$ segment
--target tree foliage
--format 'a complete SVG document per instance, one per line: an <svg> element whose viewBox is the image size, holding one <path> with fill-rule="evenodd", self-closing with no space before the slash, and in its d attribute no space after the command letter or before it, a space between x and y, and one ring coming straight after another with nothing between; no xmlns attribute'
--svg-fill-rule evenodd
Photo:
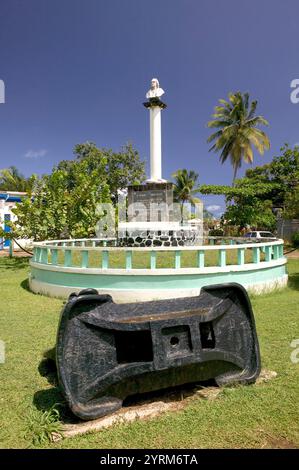
<svg viewBox="0 0 299 470"><path fill-rule="evenodd" d="M236 203L227 205L227 208L223 218L228 221L230 225L238 226L241 228L245 228L249 226L253 229L259 229L273 231L276 226L276 217L272 210L272 202L268 200L262 200L257 197L248 198L247 196L246 200L242 199L238 199Z"/></svg>
<svg viewBox="0 0 299 470"><path fill-rule="evenodd" d="M103 214L98 212L97 207L100 202L110 202L110 194L109 187L106 181L103 160L102 165L90 172L87 171L88 162L73 162L71 173L55 167L50 175L45 175L36 181L32 191L13 211L18 219L17 225L13 224L13 235L23 238L27 237L37 240L95 236L95 225Z"/></svg>
<svg viewBox="0 0 299 470"><path fill-rule="evenodd" d="M0 190L5 191L10 191L23 192L30 191L37 176L33 175L27 179L15 166L11 166L8 168L0 170Z"/></svg>
<svg viewBox="0 0 299 470"><path fill-rule="evenodd" d="M101 168L109 185L111 197L113 202L117 201L118 190L125 189L128 185L139 184L145 180L145 174L144 163L140 159L139 153L134 149L130 143L124 146L120 152L114 152L110 149L98 149L95 144L91 142L85 143L76 145L74 149L74 155L78 161L85 162L87 174L92 173L99 165ZM68 160L64 160L58 164L58 169L62 169L69 173L69 180L71 185L73 184L75 167L73 165L73 161Z"/></svg>
<svg viewBox="0 0 299 470"><path fill-rule="evenodd" d="M174 198L175 202L180 202L182 205L186 202L195 203L200 200L194 196L199 192L198 179L198 174L191 170L189 171L186 169L179 169L172 175L174 179Z"/></svg>
<svg viewBox="0 0 299 470"><path fill-rule="evenodd" d="M288 193L287 194L285 198L285 204L284 209L282 214L285 219L299 219L299 184L298 186Z"/></svg>
<svg viewBox="0 0 299 470"><path fill-rule="evenodd" d="M91 142L75 145L74 152L75 160L62 160L53 170L51 174L45 175L40 178L34 177L27 189L27 197L22 200L13 211L19 220L17 224L11 223L12 231L8 236L13 237L31 238L38 240L83 237L94 237L97 223L105 213L100 209L98 204L116 202L118 189L124 189L127 185L141 182L145 178L144 169L144 163L140 161L138 152L129 143L121 151L116 153L111 150L99 149Z"/></svg>
<svg viewBox="0 0 299 470"><path fill-rule="evenodd" d="M299 186L299 146L292 148L286 143L281 149L281 155L275 156L269 164L251 169L247 170L246 175L251 184L262 182L267 185L272 185L272 191L268 194L273 203L273 207L278 207L284 209L288 206L288 201L293 196Z"/></svg>
<svg viewBox="0 0 299 470"><path fill-rule="evenodd" d="M247 163L253 163L253 146L261 154L270 148L270 142L268 137L265 132L258 128L262 125L268 125L268 121L263 116L256 116L257 100L250 102L249 93L244 93L238 92L229 94L228 101L220 98L219 105L215 107L214 113L211 117L215 118L207 123L209 128L217 128L218 130L210 135L207 142L214 142L209 151L220 152L220 160L223 164L229 157L234 170L233 182L235 180L238 169L240 168L243 160Z"/></svg>
<svg viewBox="0 0 299 470"><path fill-rule="evenodd" d="M232 187L223 185L202 185L200 188L200 192L203 194L224 195L230 200L236 197L241 196L254 196L265 197L270 194L274 190L278 188L275 183L271 184L265 183L254 183L246 178L242 179L236 180L236 185Z"/></svg>
<svg viewBox="0 0 299 470"><path fill-rule="evenodd" d="M276 217L273 209L281 208L284 218L295 218L299 217L299 147L290 148L286 143L281 149L281 155L275 156L270 163L246 171L245 177L235 181L235 186L221 186L205 185L201 186L200 191L204 194L210 194L225 195L227 207L224 217L229 223L244 227L248 225L252 227L270 230L274 230L276 223Z"/></svg>
<svg viewBox="0 0 299 470"><path fill-rule="evenodd" d="M193 204L200 202L200 201L195 195L199 192L198 179L198 174L192 170L188 171L187 169L178 169L172 176L174 179L174 189L173 193L174 197L174 202L180 203L181 213L181 221L183 221L184 204L187 202Z"/></svg>

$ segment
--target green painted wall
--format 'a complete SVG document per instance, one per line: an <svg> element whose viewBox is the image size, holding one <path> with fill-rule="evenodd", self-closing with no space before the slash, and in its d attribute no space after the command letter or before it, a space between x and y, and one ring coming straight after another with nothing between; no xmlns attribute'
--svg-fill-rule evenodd
<svg viewBox="0 0 299 470"><path fill-rule="evenodd" d="M286 274L286 266L282 265L263 269L259 269L248 271L205 274L186 274L162 275L121 275L99 274L75 273L69 273L39 269L35 267L31 267L31 272L32 278L42 282L60 286L89 288L116 289L154 289L158 290L169 289L185 289L199 288L211 284L231 282L235 282L248 285L260 282L273 281L278 280Z"/></svg>

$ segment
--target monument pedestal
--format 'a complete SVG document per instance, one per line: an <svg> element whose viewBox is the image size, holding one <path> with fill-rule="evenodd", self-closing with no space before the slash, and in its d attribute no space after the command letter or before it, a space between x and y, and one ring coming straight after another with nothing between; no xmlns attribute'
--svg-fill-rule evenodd
<svg viewBox="0 0 299 470"><path fill-rule="evenodd" d="M129 209L128 218L128 222L131 222L137 218L138 221L147 222L166 222L173 221L173 183L169 182L149 182L139 185L133 185L128 187L128 205ZM134 213L137 211L142 211L142 215Z"/></svg>
<svg viewBox="0 0 299 470"><path fill-rule="evenodd" d="M120 246L142 247L177 246L193 245L196 238L196 232L188 225L182 227L179 213L175 213L173 203L173 183L169 182L146 182L148 183L128 187L128 222L120 224L119 229L120 234L119 241Z"/></svg>

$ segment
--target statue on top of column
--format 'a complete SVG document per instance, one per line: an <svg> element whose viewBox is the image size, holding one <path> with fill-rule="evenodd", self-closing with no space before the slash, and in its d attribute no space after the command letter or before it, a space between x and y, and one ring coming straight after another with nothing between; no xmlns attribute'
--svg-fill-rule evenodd
<svg viewBox="0 0 299 470"><path fill-rule="evenodd" d="M155 98L159 98L165 93L163 89L159 87L159 82L157 78L153 78L151 81L151 86L150 90L146 93L146 98L148 99Z"/></svg>

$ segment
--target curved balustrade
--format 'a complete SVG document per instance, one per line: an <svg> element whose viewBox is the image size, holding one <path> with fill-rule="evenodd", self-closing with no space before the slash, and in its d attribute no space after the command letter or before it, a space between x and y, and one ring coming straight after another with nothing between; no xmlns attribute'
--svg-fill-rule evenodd
<svg viewBox="0 0 299 470"><path fill-rule="evenodd" d="M214 243L223 239L214 237L209 239L211 245L172 247L162 247L160 246L148 248L122 247L117 247L115 239L83 239L40 242L34 244L34 252L33 261L39 264L54 265L68 267L78 267L78 265L72 262L74 254L81 253L81 262L80 267L86 269L91 267L89 263L91 255L96 252L101 253L101 263L97 268L106 269L139 269L134 266L133 257L133 252L140 255L150 253L150 263L149 270L158 269L157 262L157 253L175 253L174 260L173 269L182 269L181 257L183 252L189 252L196 253L197 257L197 268L205 268L205 261L207 253L218 252L217 263L213 266L224 267L227 265L227 254L234 251L237 251L237 265L242 265L250 263L258 264L283 258L283 240L264 242L248 242L248 239L229 239L230 244L224 244L218 245ZM121 266L109 265L110 254L120 252L125 253L125 265ZM246 251L250 251L251 255L249 260L245 260L245 255ZM58 261L59 252L64 256ZM232 261L228 265L233 266ZM211 267L211 260L208 266ZM247 240L247 244L242 242ZM194 265L185 267L194 267Z"/></svg>
<svg viewBox="0 0 299 470"><path fill-rule="evenodd" d="M116 239L93 239L57 240L34 243L34 253L31 264L30 286L34 292L63 297L74 291L89 287L96 288L100 292L111 294L116 302L198 295L200 288L206 285L230 282L236 282L255 292L268 291L286 285L287 279L285 266L286 260L283 254L283 240L252 241L246 238L218 237L209 237L204 244L196 246L146 247L118 247Z"/></svg>

